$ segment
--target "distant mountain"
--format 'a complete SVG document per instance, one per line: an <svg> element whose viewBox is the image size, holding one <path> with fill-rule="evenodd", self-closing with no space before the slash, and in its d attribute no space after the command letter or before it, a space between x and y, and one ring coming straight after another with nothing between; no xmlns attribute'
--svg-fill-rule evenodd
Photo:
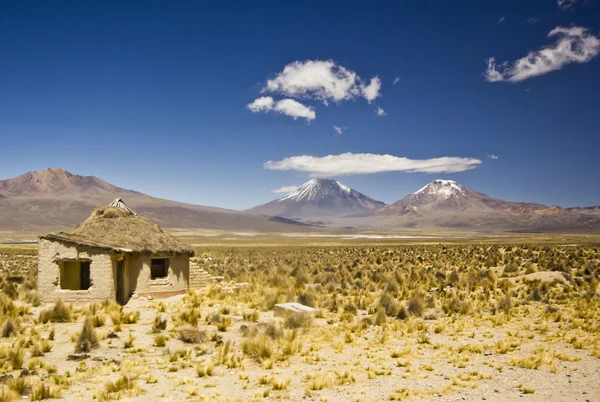
<svg viewBox="0 0 600 402"><path fill-rule="evenodd" d="M566 208L566 210L575 212L590 213L600 213L600 205L595 205L597 206L576 207L574 207Z"/></svg>
<svg viewBox="0 0 600 402"><path fill-rule="evenodd" d="M383 202L377 201L334 180L320 178L311 180L279 199L253 208L249 211L271 216L276 216L294 219L311 220L332 217L355 217L370 216L377 210L385 206Z"/></svg>
<svg viewBox="0 0 600 402"><path fill-rule="evenodd" d="M58 168L29 172L15 178L0 181L0 230L21 230L40 232L69 228L79 223L86 218L95 207L109 204L116 197L122 198L131 208L166 228L260 231L269 232L306 230L305 226L289 221L271 218L258 214L188 204L156 198L132 190L122 189L93 176L80 176Z"/></svg>
<svg viewBox="0 0 600 402"><path fill-rule="evenodd" d="M546 206L540 204L513 202L493 198L463 186L451 180L434 180L416 192L405 197L397 202L386 207L380 213L386 215L403 214L412 211L436 211L451 212L466 211L470 212L475 211L498 211L515 214L523 214L547 208Z"/></svg>
<svg viewBox="0 0 600 402"><path fill-rule="evenodd" d="M574 211L570 211L556 206L548 207L541 204L506 201L488 196L463 186L451 180L434 180L421 189L378 211L378 216L373 225L381 227L448 228L466 228L488 230L555 229L575 229L600 228L600 219Z"/></svg>

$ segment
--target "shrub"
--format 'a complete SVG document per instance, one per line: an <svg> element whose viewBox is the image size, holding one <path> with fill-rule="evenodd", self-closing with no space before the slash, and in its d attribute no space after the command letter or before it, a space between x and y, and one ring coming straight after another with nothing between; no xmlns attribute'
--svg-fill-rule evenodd
<svg viewBox="0 0 600 402"><path fill-rule="evenodd" d="M408 311L413 315L418 316L422 316L423 313L425 309L425 303L423 298L421 295L417 295L415 296L409 300L408 305Z"/></svg>
<svg viewBox="0 0 600 402"><path fill-rule="evenodd" d="M135 337L130 330L128 338L125 340L124 341L124 348L127 349L132 348L134 343Z"/></svg>
<svg viewBox="0 0 600 402"><path fill-rule="evenodd" d="M265 335L272 339L278 339L282 337L283 336L283 332L282 328L278 325L274 323L270 323L265 326L264 331Z"/></svg>
<svg viewBox="0 0 600 402"><path fill-rule="evenodd" d="M345 313L349 313L355 315L357 314L358 310L356 306L352 303L349 303L344 305L343 310Z"/></svg>
<svg viewBox="0 0 600 402"><path fill-rule="evenodd" d="M204 343L208 340L208 336L205 331L201 331L196 328L191 327L187 327L179 330L179 339L185 343L196 344Z"/></svg>
<svg viewBox="0 0 600 402"><path fill-rule="evenodd" d="M297 298L297 302L304 305L311 307L315 307L316 305L316 298L314 292L302 292Z"/></svg>
<svg viewBox="0 0 600 402"><path fill-rule="evenodd" d="M97 313L92 317L92 323L94 327L100 327L104 325L106 320L106 318L103 314Z"/></svg>
<svg viewBox="0 0 600 402"><path fill-rule="evenodd" d="M214 364L211 362L206 362L205 364L199 365L196 366L196 370L198 377L203 377L212 376L212 375L214 371Z"/></svg>
<svg viewBox="0 0 600 402"><path fill-rule="evenodd" d="M11 402L16 401L17 397L14 392L7 388L0 388L0 402Z"/></svg>
<svg viewBox="0 0 600 402"><path fill-rule="evenodd" d="M98 339L91 321L88 316L85 320L81 331L75 347L75 353L86 353L99 346Z"/></svg>
<svg viewBox="0 0 600 402"><path fill-rule="evenodd" d="M33 290L26 292L23 297L23 300L28 303L35 307L40 305L41 303L40 297L37 291Z"/></svg>
<svg viewBox="0 0 600 402"><path fill-rule="evenodd" d="M38 322L43 323L51 322L58 323L66 323L72 321L71 312L69 308L59 298L56 302L53 308L41 311L38 318Z"/></svg>
<svg viewBox="0 0 600 402"><path fill-rule="evenodd" d="M512 299L509 293L503 299L498 302L497 307L498 310L502 310L503 312L508 314L509 313L513 306Z"/></svg>
<svg viewBox="0 0 600 402"><path fill-rule="evenodd" d="M313 318L311 314L306 312L298 312L300 313L295 313L291 315L286 318L284 324L285 328L292 329L305 328L309 328L312 324Z"/></svg>
<svg viewBox="0 0 600 402"><path fill-rule="evenodd" d="M243 353L254 357L260 362L271 358L274 352L274 346L272 340L267 337L268 336L260 335L259 336L249 339L243 342L241 346Z"/></svg>
<svg viewBox="0 0 600 402"><path fill-rule="evenodd" d="M1 333L2 337L7 338L13 335L17 332L17 326L14 321L10 318L8 318L4 324L2 328Z"/></svg>
<svg viewBox="0 0 600 402"><path fill-rule="evenodd" d="M377 310L377 312L375 318L374 324L378 326L382 326L386 324L387 318L385 310L381 305Z"/></svg>
<svg viewBox="0 0 600 402"><path fill-rule="evenodd" d="M54 399L60 397L61 389L57 387L53 387L48 385L44 383L40 383L32 387L31 398L32 402L33 401L48 399Z"/></svg>
<svg viewBox="0 0 600 402"><path fill-rule="evenodd" d="M167 320L166 318L162 318L160 314L158 314L155 318L153 322L152 331L153 333L157 333L161 331L166 329L167 325Z"/></svg>
<svg viewBox="0 0 600 402"><path fill-rule="evenodd" d="M407 309L403 306L401 306L396 317L396 318L401 320L405 320L408 318L409 314Z"/></svg>
<svg viewBox="0 0 600 402"><path fill-rule="evenodd" d="M156 346L159 347L163 347L166 345L166 341L169 339L165 336L160 334L158 334L154 336L154 341Z"/></svg>
<svg viewBox="0 0 600 402"><path fill-rule="evenodd" d="M12 369L14 370L21 369L24 359L24 350L21 348L13 348L9 351L8 356L9 360L11 364Z"/></svg>
<svg viewBox="0 0 600 402"><path fill-rule="evenodd" d="M136 383L134 379L127 375L122 375L115 381L109 381L105 383L105 390L109 393L113 394L118 393L122 391L131 390L136 387Z"/></svg>
<svg viewBox="0 0 600 402"><path fill-rule="evenodd" d="M20 377L15 379L11 378L6 382L6 384L10 390L14 392L19 395L25 395L28 389L28 385L24 377Z"/></svg>

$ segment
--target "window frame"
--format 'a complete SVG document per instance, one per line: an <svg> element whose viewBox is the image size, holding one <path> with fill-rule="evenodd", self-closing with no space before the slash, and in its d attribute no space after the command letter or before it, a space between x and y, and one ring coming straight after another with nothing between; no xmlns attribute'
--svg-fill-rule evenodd
<svg viewBox="0 0 600 402"><path fill-rule="evenodd" d="M167 278L169 274L170 264L170 257L151 257L150 262L150 280L159 280ZM159 266L152 263L158 260L164 261L164 266ZM155 275L158 268L163 270L164 275Z"/></svg>
<svg viewBox="0 0 600 402"><path fill-rule="evenodd" d="M80 259L64 259L59 262L59 277L58 283L60 290L67 291L87 291L92 287L91 280L91 259L85 258ZM71 263L69 264L78 263L77 267L79 275L79 285L77 289L69 288L63 288L63 283L65 282L63 279L63 275L68 274L67 269L68 271L67 264Z"/></svg>

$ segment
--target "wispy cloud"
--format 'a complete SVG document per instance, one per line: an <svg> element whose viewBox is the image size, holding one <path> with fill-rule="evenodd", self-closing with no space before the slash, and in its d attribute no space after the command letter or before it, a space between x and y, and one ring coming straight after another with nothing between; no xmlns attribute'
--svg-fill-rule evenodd
<svg viewBox="0 0 600 402"><path fill-rule="evenodd" d="M532 25L536 24L539 20L540 19L533 17L531 17L525 20L525 22L526 22L531 25Z"/></svg>
<svg viewBox="0 0 600 402"><path fill-rule="evenodd" d="M579 0L557 0L557 4L560 9L564 11L571 9L573 6L579 2Z"/></svg>
<svg viewBox="0 0 600 402"><path fill-rule="evenodd" d="M260 112L267 112L272 111L287 115L295 119L300 118L304 118L309 121L313 120L317 117L314 109L292 99L284 99L276 102L272 97L266 96L268 97L261 97L256 99L251 103L247 105L248 109L255 113Z"/></svg>
<svg viewBox="0 0 600 402"><path fill-rule="evenodd" d="M377 107L376 111L375 111L378 116L386 116L387 114L383 108L381 107Z"/></svg>
<svg viewBox="0 0 600 402"><path fill-rule="evenodd" d="M499 18L498 21L499 24L504 22L506 19L506 18L507 17L503 16Z"/></svg>
<svg viewBox="0 0 600 402"><path fill-rule="evenodd" d="M340 127L333 125L333 128L335 132L339 135L342 135L343 131L347 128Z"/></svg>
<svg viewBox="0 0 600 402"><path fill-rule="evenodd" d="M294 98L306 98L319 100L324 102L331 101L337 102L362 97L370 102L380 96L381 82L377 76L373 77L368 84L360 78L358 73L337 64L332 60L307 60L305 61L296 61L285 66L283 70L274 78L267 81L264 92L277 93Z"/></svg>
<svg viewBox="0 0 600 402"><path fill-rule="evenodd" d="M264 168L268 170L278 170L285 171L290 170L309 173L312 177L323 176L333 176L367 174L398 171L403 172L444 173L455 173L473 169L483 162L479 159L458 157L442 157L417 160L390 155L345 153L343 154L318 157L306 155L289 157L279 161L268 161L263 164Z"/></svg>
<svg viewBox="0 0 600 402"><path fill-rule="evenodd" d="M490 57L487 61L487 69L484 75L488 82L497 82L501 81L518 82L553 71L558 70L571 63L587 63L600 53L600 39L590 34L586 28L578 27L567 28L563 27L557 27L548 33L548 37L556 37L557 41L552 45L539 50L530 52L527 56L520 59L511 64L507 62L497 65L494 58Z"/></svg>
<svg viewBox="0 0 600 402"><path fill-rule="evenodd" d="M491 154L487 156L488 159L497 160L499 159L499 156L492 154Z"/></svg>
<svg viewBox="0 0 600 402"><path fill-rule="evenodd" d="M278 189L271 190L271 192L276 193L289 193L294 191L299 187L295 186L284 186Z"/></svg>
<svg viewBox="0 0 600 402"><path fill-rule="evenodd" d="M393 85L396 85L400 80L399 76L398 78L397 76L393 81Z"/></svg>

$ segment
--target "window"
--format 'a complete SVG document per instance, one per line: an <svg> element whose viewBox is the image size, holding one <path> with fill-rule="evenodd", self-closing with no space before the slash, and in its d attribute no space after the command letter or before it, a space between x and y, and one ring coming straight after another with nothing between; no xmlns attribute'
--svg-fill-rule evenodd
<svg viewBox="0 0 600 402"><path fill-rule="evenodd" d="M169 258L151 258L151 279L161 278L165 278L168 274L169 264Z"/></svg>
<svg viewBox="0 0 600 402"><path fill-rule="evenodd" d="M61 289L70 290L88 290L91 284L90 275L90 268L91 262L88 260L68 260L60 262L60 285Z"/></svg>

